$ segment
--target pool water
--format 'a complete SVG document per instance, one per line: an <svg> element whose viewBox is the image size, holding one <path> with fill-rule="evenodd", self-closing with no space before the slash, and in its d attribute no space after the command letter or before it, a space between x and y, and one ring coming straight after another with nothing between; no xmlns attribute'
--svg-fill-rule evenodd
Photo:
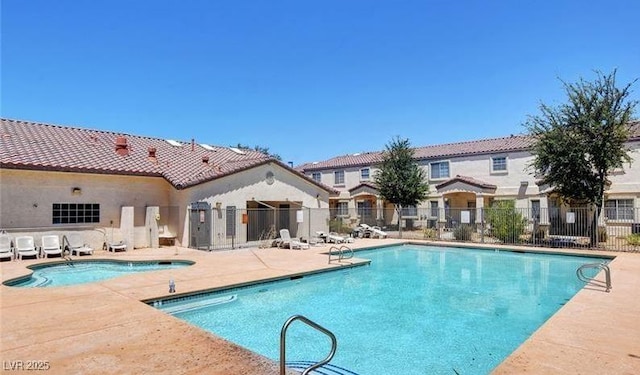
<svg viewBox="0 0 640 375"><path fill-rule="evenodd" d="M373 251L358 252L357 257L371 259L371 265L305 277L301 279L259 285L180 302L165 301L162 307L182 319L275 360L279 360L279 335L283 324L292 315L301 314L332 331L338 337L338 349L331 363L359 374L487 374L501 362L578 291L585 285L577 279L575 272L581 264L595 262L594 258L416 246L397 246ZM325 358L330 349L330 339L303 324L292 324L287 334L287 361L317 361ZM195 308L206 303L206 297L215 302L211 306Z"/></svg>
<svg viewBox="0 0 640 375"><path fill-rule="evenodd" d="M34 271L29 278L23 278L12 281L5 282L5 285L20 287L47 287L82 284L99 281L125 275L143 272L180 268L192 264L191 262L181 261L169 261L165 262L161 261L147 262L133 261L129 262L117 261L71 261L73 262L58 263L30 266Z"/></svg>

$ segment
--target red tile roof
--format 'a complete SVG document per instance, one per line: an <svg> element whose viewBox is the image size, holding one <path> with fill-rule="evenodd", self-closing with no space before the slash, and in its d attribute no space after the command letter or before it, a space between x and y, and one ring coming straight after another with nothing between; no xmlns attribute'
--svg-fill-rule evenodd
<svg viewBox="0 0 640 375"><path fill-rule="evenodd" d="M328 191L333 190L310 179L265 154L251 150L243 150L239 153L228 147L206 146L190 142L178 142L180 146L175 146L163 139L97 130L8 119L0 119L0 164L1 168L64 171L75 172L163 177L177 189L182 189L270 162L275 163L295 173ZM121 155L117 152L116 141L121 137L125 138L128 153ZM155 157L150 157L150 149L155 149Z"/></svg>
<svg viewBox="0 0 640 375"><path fill-rule="evenodd" d="M451 157L486 154L521 151L529 150L533 144L533 137L526 135L513 135L506 137L495 138L428 146L418 147L414 148L416 160L436 160ZM332 158L324 161L308 163L297 166L296 169L302 172L306 172L329 169L366 166L378 164L382 161L383 151L375 151L373 152L368 152L345 155ZM636 141L640 140L640 121L630 121L631 133L630 141Z"/></svg>
<svg viewBox="0 0 640 375"><path fill-rule="evenodd" d="M465 183L469 185L475 186L480 188L493 190L497 189L497 186L471 177L466 176L456 175L455 177L445 181L437 185L436 184L436 189L440 189L456 182L461 182Z"/></svg>

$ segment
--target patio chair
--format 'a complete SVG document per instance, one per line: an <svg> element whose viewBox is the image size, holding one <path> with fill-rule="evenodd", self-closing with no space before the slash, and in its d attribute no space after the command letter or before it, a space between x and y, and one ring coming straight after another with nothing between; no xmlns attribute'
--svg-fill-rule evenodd
<svg viewBox="0 0 640 375"><path fill-rule="evenodd" d="M24 259L25 256L31 256L38 257L38 252L35 246L33 236L20 236L15 238L15 243L16 259Z"/></svg>
<svg viewBox="0 0 640 375"><path fill-rule="evenodd" d="M0 236L0 259L2 258L6 258L13 259L14 257L14 250L12 246L11 239L9 235L5 233L1 233Z"/></svg>
<svg viewBox="0 0 640 375"><path fill-rule="evenodd" d="M354 238L347 236L342 236L335 232L330 232L327 236L327 241L328 243L332 243L332 242L337 244L340 243L347 243L354 242Z"/></svg>
<svg viewBox="0 0 640 375"><path fill-rule="evenodd" d="M300 242L292 239L290 235L290 233L288 229L281 229L280 232L280 237L281 239L280 246L287 246L291 249L309 249L309 244Z"/></svg>
<svg viewBox="0 0 640 375"><path fill-rule="evenodd" d="M113 252L123 251L127 251L127 246L126 242L122 241L118 241L120 242L107 242L106 247L108 251Z"/></svg>
<svg viewBox="0 0 640 375"><path fill-rule="evenodd" d="M93 248L84 243L83 239L79 233L70 233L64 236L63 244L66 241L70 254L72 255L77 254L75 255L86 254L93 254Z"/></svg>
<svg viewBox="0 0 640 375"><path fill-rule="evenodd" d="M46 235L41 238L42 245L41 248L41 256L44 258L48 258L49 255L60 255L62 258L62 250L59 239L58 235Z"/></svg>
<svg viewBox="0 0 640 375"><path fill-rule="evenodd" d="M377 226L369 226L368 224L362 223L360 225L363 229L364 233L364 237L368 237L372 238L376 237L381 238L385 238L387 237L387 233L381 230L381 228Z"/></svg>

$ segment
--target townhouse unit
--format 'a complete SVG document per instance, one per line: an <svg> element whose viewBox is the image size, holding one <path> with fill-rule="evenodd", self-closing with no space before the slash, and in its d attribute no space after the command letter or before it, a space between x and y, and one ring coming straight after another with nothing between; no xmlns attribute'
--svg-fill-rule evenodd
<svg viewBox="0 0 640 375"><path fill-rule="evenodd" d="M428 179L429 189L428 197L416 207L405 207L403 211L403 226L445 227L453 222L481 223L482 209L490 206L494 200L514 200L516 208L541 224L548 224L558 215L563 215L563 203L548 187L539 186L530 166L534 157L530 151L534 140L526 135L512 135L505 137L419 147L414 148L415 162L423 168ZM364 222L369 224L388 225L398 222L394 207L380 198L374 179L383 156L382 150L338 156L327 160L308 163L295 167L311 179L335 189L338 193L330 196L331 216L352 223ZM605 193L606 207L604 220L609 225L621 225L630 227L633 222L639 221L636 208L640 207L640 165L633 163L613 172L610 177L612 184ZM634 160L640 160L640 123L634 123L632 135L627 145Z"/></svg>
<svg viewBox="0 0 640 375"><path fill-rule="evenodd" d="M279 161L259 152L198 143L194 140L184 142L97 130L8 119L0 119L0 229L14 234L27 233L64 235L70 231L81 231L93 248L100 248L107 241L123 240L131 247L157 247L161 241L174 242L183 246L207 249L255 245L264 238L276 236L278 229L287 228L294 237L307 237L320 230L325 230L328 219L328 197L334 190L307 177Z"/></svg>

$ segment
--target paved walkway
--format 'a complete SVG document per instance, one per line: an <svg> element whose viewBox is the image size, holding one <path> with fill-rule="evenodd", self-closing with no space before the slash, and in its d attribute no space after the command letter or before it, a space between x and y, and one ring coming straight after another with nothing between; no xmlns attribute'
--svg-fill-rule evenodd
<svg viewBox="0 0 640 375"><path fill-rule="evenodd" d="M230 251L208 252L179 248L141 249L117 254L99 251L89 258L112 258L125 260L184 259L196 261L192 267L132 275L90 284L52 288L19 288L0 286L0 356L2 360L2 372L10 372L17 367L36 366L49 368L48 374L278 374L278 365L272 361L192 326L138 301L161 297L168 294L168 280L174 278L178 294L262 280L275 279L318 270L345 266L366 260L343 261L343 265L327 265L326 245L309 250L243 249ZM611 263L614 289L609 293L594 289L583 289L515 352L494 371L498 374L530 373L535 374L640 374L640 299L636 298L640 285L640 254L609 253L619 257ZM38 263L44 260L0 262L0 274L2 281L26 274L26 265ZM352 247L359 248L397 243L401 241L360 239Z"/></svg>

